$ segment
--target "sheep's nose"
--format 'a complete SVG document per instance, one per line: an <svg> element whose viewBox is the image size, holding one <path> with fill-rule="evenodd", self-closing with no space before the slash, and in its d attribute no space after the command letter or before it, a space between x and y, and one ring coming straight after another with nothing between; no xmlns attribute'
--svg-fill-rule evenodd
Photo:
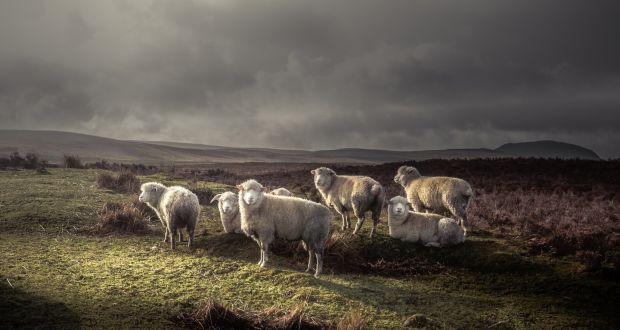
<svg viewBox="0 0 620 330"><path fill-rule="evenodd" d="M230 207L226 206L225 208L224 206L224 210L225 212L229 211Z"/></svg>

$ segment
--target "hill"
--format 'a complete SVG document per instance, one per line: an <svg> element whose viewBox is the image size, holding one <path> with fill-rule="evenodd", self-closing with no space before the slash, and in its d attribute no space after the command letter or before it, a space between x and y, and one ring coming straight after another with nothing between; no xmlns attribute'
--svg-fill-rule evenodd
<svg viewBox="0 0 620 330"><path fill-rule="evenodd" d="M538 141L517 143L507 143L494 150L501 152L522 157L549 158L556 158L569 159L574 158L590 160L600 160L599 156L594 151L577 145L549 140L542 141Z"/></svg>
<svg viewBox="0 0 620 330"><path fill-rule="evenodd" d="M64 154L78 155L85 161L90 162L104 159L113 162L154 164L169 163L210 163L269 162L308 163L380 163L410 160L443 159L453 159L529 157L599 159L593 151L571 144L549 141L506 144L496 149L459 149L403 151L351 148L313 151L260 148L242 148L160 141L142 141L120 140L78 133L55 131L0 130L0 156L5 156L16 150L23 154L33 152L52 162L60 162Z"/></svg>

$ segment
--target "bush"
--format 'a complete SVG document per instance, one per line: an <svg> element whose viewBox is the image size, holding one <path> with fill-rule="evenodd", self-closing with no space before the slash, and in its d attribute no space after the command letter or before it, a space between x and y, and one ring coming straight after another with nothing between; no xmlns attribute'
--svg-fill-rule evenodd
<svg viewBox="0 0 620 330"><path fill-rule="evenodd" d="M94 225L85 229L86 233L97 235L122 234L145 234L149 233L148 225L149 221L148 217L135 207L129 203L106 202L98 214L98 222Z"/></svg>
<svg viewBox="0 0 620 330"><path fill-rule="evenodd" d="M76 155L64 155L63 158L63 164L65 168L81 169L84 168L82 164L81 159Z"/></svg>
<svg viewBox="0 0 620 330"><path fill-rule="evenodd" d="M194 193L198 198L200 204L203 205L208 205L212 199L215 195L215 193L210 189L206 187L199 186L197 182L193 182L189 185L188 189Z"/></svg>
<svg viewBox="0 0 620 330"><path fill-rule="evenodd" d="M128 171L123 171L118 173L102 172L97 174L96 181L97 185L101 188L113 190L118 192L127 193L138 192L140 188L140 182L138 178L132 173Z"/></svg>
<svg viewBox="0 0 620 330"><path fill-rule="evenodd" d="M263 311L249 311L236 308L232 308L221 304L214 300L210 299L203 305L191 312L182 314L172 321L183 327L188 328L217 329L328 329L333 327L330 322L307 316L302 308L298 306L288 310L284 310L273 308ZM357 330L361 328L346 327L345 329Z"/></svg>

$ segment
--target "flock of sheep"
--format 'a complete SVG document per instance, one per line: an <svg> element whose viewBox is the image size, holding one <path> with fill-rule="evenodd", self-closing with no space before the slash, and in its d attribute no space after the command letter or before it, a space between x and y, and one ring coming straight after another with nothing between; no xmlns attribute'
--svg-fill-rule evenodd
<svg viewBox="0 0 620 330"><path fill-rule="evenodd" d="M350 211L358 220L352 233L358 233L363 225L366 213L370 211L373 222L370 237L374 237L385 200L385 190L378 181L366 176L352 176L340 175L325 166L311 171L315 185L326 205L296 197L284 187L269 191L256 180L248 180L238 185L238 193L229 191L215 196L210 202L217 202L223 228L226 233L245 234L257 242L261 252L259 266L266 267L270 243L276 238L294 241L301 240L309 255L307 272L311 272L314 264L315 276L321 274L326 241L329 237L330 225L333 215L328 206L341 215L343 231L350 228ZM393 238L411 242L419 242L427 246L442 247L462 243L465 239L467 223L467 210L473 194L471 186L460 178L421 176L415 167L401 166L393 180L404 188L407 197L396 196L387 201L389 234ZM170 241L171 249L175 249L175 238L178 230L179 240L183 241L180 229L185 228L189 236L188 246L193 247L194 232L198 219L200 208L197 196L186 188L175 186L169 187L153 182L142 184L139 200L155 210L165 229L164 242ZM452 218L446 217L438 214L451 214Z"/></svg>

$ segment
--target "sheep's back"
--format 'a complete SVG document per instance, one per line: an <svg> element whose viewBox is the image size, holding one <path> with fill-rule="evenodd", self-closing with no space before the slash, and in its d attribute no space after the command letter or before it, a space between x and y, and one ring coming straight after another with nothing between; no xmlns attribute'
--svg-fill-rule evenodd
<svg viewBox="0 0 620 330"><path fill-rule="evenodd" d="M332 216L331 211L323 205L310 201L296 197L276 196L265 194L259 212L259 216L271 219L274 225L275 232L278 237L289 239L298 239L301 235L307 223L311 221L320 222L322 226L329 226L329 222Z"/></svg>

